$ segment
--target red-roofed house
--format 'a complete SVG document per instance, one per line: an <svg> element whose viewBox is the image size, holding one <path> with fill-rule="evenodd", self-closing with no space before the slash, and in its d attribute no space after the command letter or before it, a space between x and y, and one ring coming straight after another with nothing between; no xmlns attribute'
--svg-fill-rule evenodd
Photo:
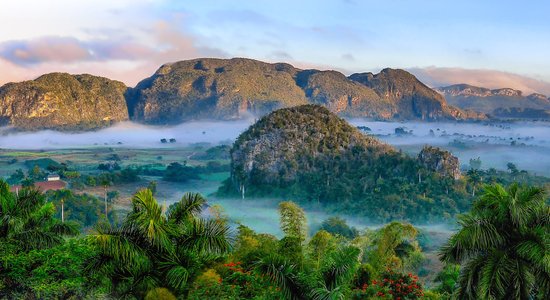
<svg viewBox="0 0 550 300"><path fill-rule="evenodd" d="M57 181L50 181L36 182L35 181L34 186L43 192L45 192L49 190L59 190L64 188L68 185L67 184L66 182L59 180L55 180ZM10 191L15 192L22 189L22 185L15 185L10 187Z"/></svg>

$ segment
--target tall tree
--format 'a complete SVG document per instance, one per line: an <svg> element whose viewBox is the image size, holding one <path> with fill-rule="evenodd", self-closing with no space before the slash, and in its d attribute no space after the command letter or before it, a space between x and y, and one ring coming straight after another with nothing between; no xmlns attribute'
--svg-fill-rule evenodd
<svg viewBox="0 0 550 300"><path fill-rule="evenodd" d="M302 242L306 239L307 235L307 221L303 209L295 203L291 201L287 201L279 203L280 223L281 228L287 237L299 238Z"/></svg>
<svg viewBox="0 0 550 300"><path fill-rule="evenodd" d="M513 184L506 189L500 185L486 186L483 195L474 203L470 212L459 217L460 230L451 237L441 250L440 257L445 262L462 264L459 280L458 298L463 299L531 299L547 297L550 293L550 208L546 203L545 191L540 188Z"/></svg>

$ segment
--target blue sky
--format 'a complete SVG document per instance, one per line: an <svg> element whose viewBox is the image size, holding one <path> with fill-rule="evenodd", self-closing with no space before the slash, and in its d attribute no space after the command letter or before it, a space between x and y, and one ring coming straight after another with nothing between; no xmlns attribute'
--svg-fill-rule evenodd
<svg viewBox="0 0 550 300"><path fill-rule="evenodd" d="M529 92L538 91L550 94L550 22L548 1L424 1L402 0L370 1L348 0L313 1L241 1L97 0L50 0L4 0L0 5L1 30L0 39L0 83L31 78L41 73L59 70L74 73L86 72L112 77L133 85L139 79L149 75L164 62L207 56L226 57L240 56L269 61L286 61L303 68L337 69L347 74L362 71L376 72L385 67L408 69L431 85L465 82L493 87L511 86Z"/></svg>

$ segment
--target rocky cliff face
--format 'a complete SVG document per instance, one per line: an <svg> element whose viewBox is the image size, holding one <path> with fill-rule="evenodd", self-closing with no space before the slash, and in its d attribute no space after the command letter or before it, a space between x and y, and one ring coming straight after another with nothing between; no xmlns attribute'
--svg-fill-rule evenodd
<svg viewBox="0 0 550 300"><path fill-rule="evenodd" d="M447 177L451 177L455 179L459 179L461 175L459 162L458 158L454 156L449 152L435 147L429 146L425 146L418 155L418 159L421 164L427 169L436 172L442 176Z"/></svg>
<svg viewBox="0 0 550 300"><path fill-rule="evenodd" d="M140 82L132 92L128 101L131 118L141 122L161 124L178 123L186 120L203 118L220 119L231 119L242 118L250 114L263 115L278 108L287 107L310 103L322 105L343 116L358 117L368 117L376 119L415 119L428 120L476 118L480 115L471 115L446 104L445 99L421 83L409 73L399 70L385 70L380 74L370 75L374 80L363 80L364 74L357 74L348 78L337 71L300 70L288 64L281 63L271 64L255 60L239 58L229 59L209 59L205 58L179 62L162 66L153 76Z"/></svg>
<svg viewBox="0 0 550 300"><path fill-rule="evenodd" d="M335 154L340 154L350 151L356 147L371 150L374 156L378 156L388 152L395 151L391 147L363 134L358 130L323 107L315 105L306 105L278 110L261 119L238 137L231 151L232 165L232 177L238 185L259 181L264 183L285 182L290 182L296 179L299 172L309 172L316 168L312 159L325 159Z"/></svg>
<svg viewBox="0 0 550 300"><path fill-rule="evenodd" d="M89 130L108 126L113 123L129 119L124 95L127 89L123 83L105 78L88 75L71 75L64 73L50 73L42 76L34 80L17 83L10 83L0 87L0 117L1 125L11 125L19 129L26 130L50 129L65 130Z"/></svg>
<svg viewBox="0 0 550 300"><path fill-rule="evenodd" d="M378 119L390 119L397 113L396 106L388 99L382 98L371 88L349 79L341 73L334 71L305 70L297 74L297 82L301 88L303 88L310 103L322 105L328 108L329 110L342 116L353 117L366 117Z"/></svg>
<svg viewBox="0 0 550 300"><path fill-rule="evenodd" d="M248 59L196 59L164 65L151 77L140 82L133 91L128 103L130 113L133 119L147 123L179 123L187 120L204 118L225 120L248 117L251 113L261 115L281 107L288 107L307 103L304 91L297 86L294 79L297 70L286 64L270 64Z"/></svg>
<svg viewBox="0 0 550 300"><path fill-rule="evenodd" d="M449 119L482 118L484 116L469 113L448 105L444 97L425 85L411 74L403 70L385 69L378 74L366 73L357 73L350 76L350 79L359 82L372 89L384 100L395 105L395 113L394 118L407 119L436 120Z"/></svg>

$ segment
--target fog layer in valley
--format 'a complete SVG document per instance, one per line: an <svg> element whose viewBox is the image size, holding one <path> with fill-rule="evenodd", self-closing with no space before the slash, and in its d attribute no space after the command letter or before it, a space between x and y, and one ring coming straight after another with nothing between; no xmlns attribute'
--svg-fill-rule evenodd
<svg viewBox="0 0 550 300"><path fill-rule="evenodd" d="M183 146L195 143L232 143L238 135L254 122L254 119L235 121L205 121L189 122L174 126L151 126L128 122L122 122L108 128L96 131L76 133L68 133L48 130L36 132L17 132L5 127L0 130L0 148L29 150L34 149L68 149L88 147L101 147L150 148ZM164 144L159 141L163 138L168 139L174 138L177 142Z"/></svg>
<svg viewBox="0 0 550 300"><path fill-rule="evenodd" d="M380 139L415 156L424 145L434 145L448 150L458 157L463 168L468 168L469 159L480 157L482 164L482 169L493 168L505 170L508 162L516 164L519 169L526 170L541 175L550 176L550 123L544 122L487 123L431 123L409 122L372 122L356 119L352 119L351 123L356 126L365 126L371 129L368 133L375 135ZM402 127L407 134L395 134L395 128Z"/></svg>
<svg viewBox="0 0 550 300"><path fill-rule="evenodd" d="M438 146L449 150L460 159L463 168L467 168L469 159L480 157L482 161L482 168L505 169L508 162L513 162L521 169L544 175L550 176L550 123L540 122L496 123L431 123L409 122L380 122L351 119L351 123L356 126L366 126L371 130L366 132L376 136L386 142L414 155L426 144ZM180 147L195 143L232 143L238 135L255 121L252 119L237 121L196 121L168 127L150 126L128 122L124 122L99 131L78 133L67 133L52 131L28 132L15 132L5 128L0 129L0 148L11 149L64 149L90 147L115 147L138 148ZM396 135L394 130L401 126L408 134ZM176 143L160 143L161 138L169 139L174 138Z"/></svg>

